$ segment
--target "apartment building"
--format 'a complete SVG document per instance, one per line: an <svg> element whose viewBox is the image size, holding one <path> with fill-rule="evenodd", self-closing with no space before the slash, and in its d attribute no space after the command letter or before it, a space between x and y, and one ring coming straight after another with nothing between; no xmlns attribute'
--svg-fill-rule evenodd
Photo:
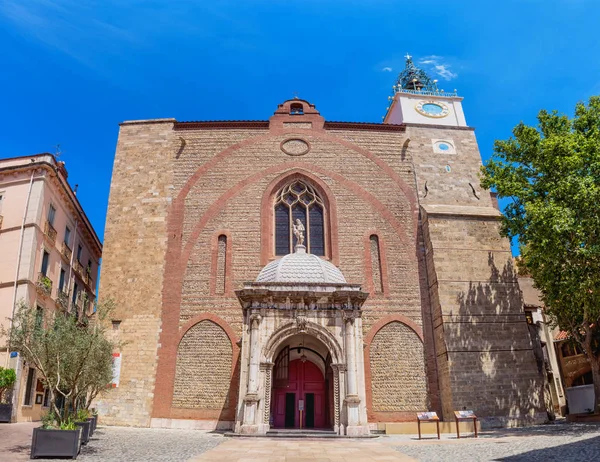
<svg viewBox="0 0 600 462"><path fill-rule="evenodd" d="M70 312L79 318L93 314L99 265L102 249L102 245L67 179L65 163L57 160L52 154L46 153L0 160L0 324L8 327L15 308L19 303L24 302L46 319L57 311ZM13 394L13 420L20 421L38 420L48 404L48 394L33 368L23 362L17 354L8 350L5 339L0 339L0 366L16 368L18 379Z"/></svg>

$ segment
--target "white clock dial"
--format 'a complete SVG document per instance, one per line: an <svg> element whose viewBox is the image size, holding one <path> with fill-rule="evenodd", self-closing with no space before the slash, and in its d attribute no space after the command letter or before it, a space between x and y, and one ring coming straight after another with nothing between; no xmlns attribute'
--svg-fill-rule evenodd
<svg viewBox="0 0 600 462"><path fill-rule="evenodd" d="M438 118L442 118L447 116L450 112L448 107L444 103L437 101L430 100L428 101L421 101L416 105L415 109L421 114L427 117Z"/></svg>

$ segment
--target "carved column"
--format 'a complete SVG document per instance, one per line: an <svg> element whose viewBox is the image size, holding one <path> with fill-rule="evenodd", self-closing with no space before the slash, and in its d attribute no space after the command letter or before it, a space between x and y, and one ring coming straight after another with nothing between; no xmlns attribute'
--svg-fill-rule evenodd
<svg viewBox="0 0 600 462"><path fill-rule="evenodd" d="M352 315L347 315L344 320L345 322L345 346L346 352L347 374L347 395L352 396L357 395L356 363L355 352L354 320L355 319Z"/></svg>
<svg viewBox="0 0 600 462"><path fill-rule="evenodd" d="M250 335L249 344L250 354L248 376L248 383L247 392L244 398L244 411L243 424L241 428L241 433L250 434L254 434L259 432L259 423L257 420L259 396L258 397L260 352L259 343L259 328L261 317L258 313L253 314L249 314L248 319L250 327Z"/></svg>
<svg viewBox="0 0 600 462"><path fill-rule="evenodd" d="M346 435L351 436L362 436L370 434L364 410L364 403L361 411L361 401L358 392L357 365L356 350L357 337L356 332L356 324L355 320L361 316L359 310L345 310L343 315L345 326L345 345L347 366L346 381L346 395L344 400L347 418Z"/></svg>
<svg viewBox="0 0 600 462"><path fill-rule="evenodd" d="M259 314L252 314L250 317L250 362L249 367L248 390L248 394L256 394L258 390L259 378L259 369L260 353L258 344L259 342L259 334L258 330L261 318Z"/></svg>
<svg viewBox="0 0 600 462"><path fill-rule="evenodd" d="M340 378L341 374L345 371L345 365L339 364L330 364L333 371L333 395L334 413L333 415L334 431L339 434L343 433L340 428L341 419L340 416L340 403L341 399L340 394L341 389Z"/></svg>
<svg viewBox="0 0 600 462"><path fill-rule="evenodd" d="M270 427L270 411L271 403L272 381L272 373L274 364L270 362L260 363L261 370L264 371L264 388L263 413L263 424ZM268 432L268 427L266 429Z"/></svg>

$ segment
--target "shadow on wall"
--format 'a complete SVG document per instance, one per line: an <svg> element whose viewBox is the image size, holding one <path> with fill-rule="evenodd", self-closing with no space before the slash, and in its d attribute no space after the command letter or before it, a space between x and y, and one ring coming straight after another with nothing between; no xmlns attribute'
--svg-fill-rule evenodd
<svg viewBox="0 0 600 462"><path fill-rule="evenodd" d="M227 400L222 409L218 418L217 429L222 429L229 428L233 429L235 425L238 400L240 375L241 355L238 355L234 370L229 383L229 388L227 394Z"/></svg>
<svg viewBox="0 0 600 462"><path fill-rule="evenodd" d="M545 413L547 409L544 400L544 381L542 373L537 366L525 317L522 307L522 298L515 269L510 258L501 269L497 266L493 252L488 253L489 280L485 282L470 282L467 291L459 287L456 301L459 313L450 315L451 321L444 324L446 343L453 372L450 377L454 409L471 409L484 418L486 426L525 424L540 420L540 412Z"/></svg>

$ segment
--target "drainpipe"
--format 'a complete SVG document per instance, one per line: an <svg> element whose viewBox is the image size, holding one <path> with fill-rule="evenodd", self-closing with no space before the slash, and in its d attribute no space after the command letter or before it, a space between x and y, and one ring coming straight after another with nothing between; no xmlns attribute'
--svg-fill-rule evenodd
<svg viewBox="0 0 600 462"><path fill-rule="evenodd" d="M9 323L9 331L11 331L15 314L19 271L22 253L22 246L24 235L24 227L25 227L28 210L32 189L32 186L35 172L35 168L31 174L26 202L22 220L18 249L17 264L16 266L13 293L12 314ZM8 365L10 354L11 337L9 341L5 367L8 367Z"/></svg>

